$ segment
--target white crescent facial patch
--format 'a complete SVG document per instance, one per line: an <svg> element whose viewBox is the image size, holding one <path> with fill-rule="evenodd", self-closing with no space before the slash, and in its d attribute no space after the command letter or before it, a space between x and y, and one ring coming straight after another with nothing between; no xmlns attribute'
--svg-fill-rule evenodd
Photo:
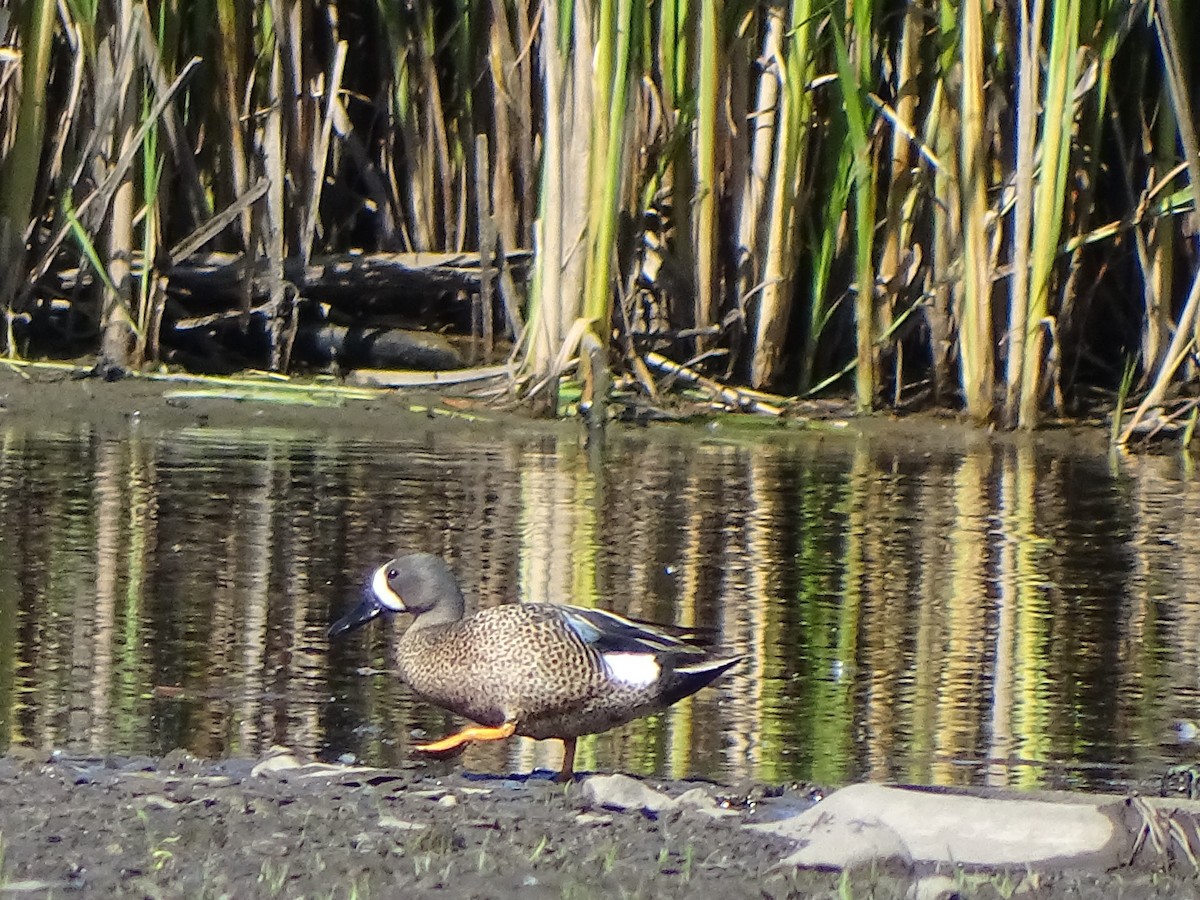
<svg viewBox="0 0 1200 900"><path fill-rule="evenodd" d="M405 607L401 598L391 587L387 580L387 566L381 566L375 571L371 584L371 590L378 602L389 609L395 611L404 611Z"/></svg>

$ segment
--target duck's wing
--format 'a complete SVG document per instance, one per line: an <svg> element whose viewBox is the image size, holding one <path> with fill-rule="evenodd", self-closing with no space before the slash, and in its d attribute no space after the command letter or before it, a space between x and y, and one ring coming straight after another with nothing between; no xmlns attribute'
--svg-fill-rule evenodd
<svg viewBox="0 0 1200 900"><path fill-rule="evenodd" d="M660 632L670 636L688 645L698 648L710 648L717 642L719 633L716 627L699 625L685 626L672 623L665 623L653 622L635 617L622 617L636 625L650 630Z"/></svg>
<svg viewBox="0 0 1200 900"><path fill-rule="evenodd" d="M681 655L702 655L703 651L680 637L670 634L662 627L632 620L604 610L567 606L560 606L558 610L565 623L578 637L601 653L641 653ZM694 629L680 629L681 633L689 635L694 634Z"/></svg>

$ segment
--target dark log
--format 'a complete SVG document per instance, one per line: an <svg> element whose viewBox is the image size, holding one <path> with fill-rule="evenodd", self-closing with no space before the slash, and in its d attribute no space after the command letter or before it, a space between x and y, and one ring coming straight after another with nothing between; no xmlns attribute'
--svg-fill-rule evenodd
<svg viewBox="0 0 1200 900"><path fill-rule="evenodd" d="M457 369L463 366L462 356L444 336L434 333L393 328L349 327L328 323L315 323L299 325L295 347L295 356L312 364L327 365L335 362L342 367L353 368L438 370Z"/></svg>
<svg viewBox="0 0 1200 900"><path fill-rule="evenodd" d="M298 256L285 259L284 276L308 298L335 301L347 306L398 293L415 298L436 298L448 292L477 292L482 288L479 254L459 253L379 253L316 256L306 268ZM194 294L230 293L237 289L245 272L241 255L226 253L195 254L168 271L171 290L189 290ZM261 261L253 267L254 292L259 295L267 291L266 261ZM528 267L531 251L514 251L507 254L507 265L522 270Z"/></svg>

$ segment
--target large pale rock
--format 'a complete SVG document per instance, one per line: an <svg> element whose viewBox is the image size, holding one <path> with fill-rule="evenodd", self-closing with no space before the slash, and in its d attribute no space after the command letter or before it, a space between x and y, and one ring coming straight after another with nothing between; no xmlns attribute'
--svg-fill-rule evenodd
<svg viewBox="0 0 1200 900"><path fill-rule="evenodd" d="M801 845L784 863L806 867L850 868L879 863L937 863L993 868L1017 867L1041 870L1062 869L1105 871L1127 862L1130 842L1124 819L1125 804L1121 798L1087 796L1054 802L1012 795L999 799L926 789L864 784L841 789L810 809L786 819L746 826L795 840Z"/></svg>
<svg viewBox="0 0 1200 900"><path fill-rule="evenodd" d="M582 795L592 806L620 810L641 810L655 814L676 808L676 801L664 794L649 787L639 780L620 774L590 776L582 784Z"/></svg>

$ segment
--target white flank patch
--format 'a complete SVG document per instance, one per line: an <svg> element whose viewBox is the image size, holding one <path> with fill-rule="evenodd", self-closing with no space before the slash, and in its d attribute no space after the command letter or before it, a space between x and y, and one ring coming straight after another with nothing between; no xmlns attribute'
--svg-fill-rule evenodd
<svg viewBox="0 0 1200 900"><path fill-rule="evenodd" d="M372 592L380 604L394 611L402 611L406 608L401 598L391 587L388 583L387 574L387 565L377 568L372 578L371 587Z"/></svg>
<svg viewBox="0 0 1200 900"><path fill-rule="evenodd" d="M607 670L610 678L627 686L637 688L647 687L655 683L661 675L661 667L652 653L609 652L602 655Z"/></svg>

